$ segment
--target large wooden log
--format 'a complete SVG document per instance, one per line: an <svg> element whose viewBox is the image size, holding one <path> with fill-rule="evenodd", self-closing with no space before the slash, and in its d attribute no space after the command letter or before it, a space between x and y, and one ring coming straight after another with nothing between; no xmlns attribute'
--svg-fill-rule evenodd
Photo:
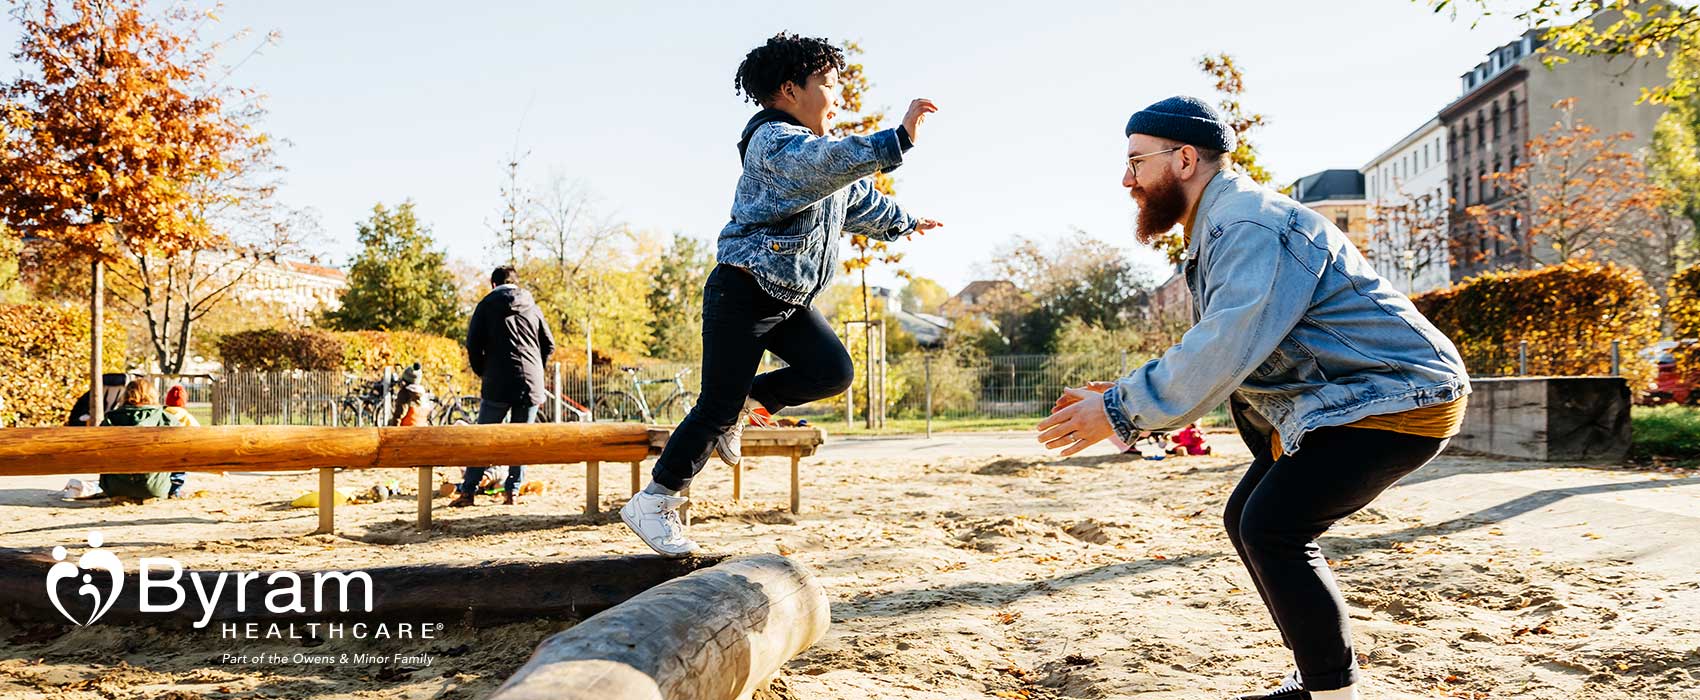
<svg viewBox="0 0 1700 700"><path fill-rule="evenodd" d="M825 592L806 567L778 555L761 555L733 560L660 585L544 641L529 660L492 697L497 700L743 700L763 686L787 660L823 637L831 620Z"/></svg>
<svg viewBox="0 0 1700 700"><path fill-rule="evenodd" d="M376 463L383 467L415 467L441 465L472 466L492 466L518 464L547 464L601 461L628 461L645 457L649 448L648 430L644 425L623 423L544 423L382 428Z"/></svg>
<svg viewBox="0 0 1700 700"><path fill-rule="evenodd" d="M197 428L100 427L94 428L0 428L0 476L151 472L156 471L265 471L296 470L330 466L372 467L380 443L377 429L291 426L212 426Z"/></svg>
<svg viewBox="0 0 1700 700"><path fill-rule="evenodd" d="M442 465L480 466L640 460L649 452L648 429L638 424L505 424L390 428L348 428L309 426L213 426L189 429L124 427L84 428L0 428L0 476L167 471L273 471L333 467L356 468L405 468Z"/></svg>
<svg viewBox="0 0 1700 700"><path fill-rule="evenodd" d="M173 629L190 627L205 614L189 575L198 575L206 591L213 591L221 573L226 577L208 626L224 623L281 623L329 620L352 622L366 621L439 622L485 626L534 619L581 619L610 608L661 583L720 562L720 556L673 559L650 555L557 560L491 561L476 563L393 566L347 570L342 573L365 572L372 580L373 610L364 611L364 584L353 583L351 612L340 611L341 595L335 592L320 601L326 610L312 613L313 599L303 599L309 611L274 613L265 608L265 595L285 584L268 582L273 571L186 571L178 581L186 593L185 605L172 612L141 612L139 608L139 562L125 557L121 550L112 550L123 560L125 577L117 600L95 624L146 625ZM48 599L45 584L53 559L47 554L0 550L0 615L15 623L72 624ZM77 594L77 581L65 580L60 585L60 602L84 621L92 609L90 600ZM304 592L315 589L315 574L328 572L298 571ZM169 589L149 594L154 603L171 601ZM153 567L152 579L170 578L169 567ZM243 587L239 611L237 575L252 577ZM340 583L327 578L326 591L339 591ZM68 560L76 562L80 552L74 551Z"/></svg>

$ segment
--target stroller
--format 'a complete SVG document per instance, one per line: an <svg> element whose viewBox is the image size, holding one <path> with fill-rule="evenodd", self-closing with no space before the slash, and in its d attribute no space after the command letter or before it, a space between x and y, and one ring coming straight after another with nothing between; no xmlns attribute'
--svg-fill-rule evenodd
<svg viewBox="0 0 1700 700"><path fill-rule="evenodd" d="M114 411L122 405L125 386L135 377L128 373L104 373L102 377L102 404L105 412ZM86 390L75 402L68 415L66 425L73 427L88 425L89 409L89 394Z"/></svg>

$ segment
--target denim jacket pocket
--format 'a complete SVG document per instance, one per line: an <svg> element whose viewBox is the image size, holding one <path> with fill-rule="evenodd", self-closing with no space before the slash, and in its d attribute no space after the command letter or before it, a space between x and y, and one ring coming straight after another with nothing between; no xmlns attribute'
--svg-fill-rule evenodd
<svg viewBox="0 0 1700 700"><path fill-rule="evenodd" d="M1320 379L1325 381L1314 354L1290 335L1281 341L1267 359L1252 371L1249 379L1265 383L1278 383L1311 382Z"/></svg>
<svg viewBox="0 0 1700 700"><path fill-rule="evenodd" d="M763 232L760 247L751 267L758 276L767 283L798 294L810 293L822 277L826 261L823 253L824 239L824 230L819 225L800 234L790 235L777 235Z"/></svg>
<svg viewBox="0 0 1700 700"><path fill-rule="evenodd" d="M780 236L764 234L764 246L769 253L784 255L796 255L807 248L811 234L805 232L804 234Z"/></svg>

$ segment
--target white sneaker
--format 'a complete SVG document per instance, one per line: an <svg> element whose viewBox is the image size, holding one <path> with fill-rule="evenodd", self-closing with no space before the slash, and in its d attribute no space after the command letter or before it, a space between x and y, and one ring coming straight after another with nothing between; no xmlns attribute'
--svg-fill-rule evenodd
<svg viewBox="0 0 1700 700"><path fill-rule="evenodd" d="M621 520L649 546L659 554L669 557L685 557L697 551L700 547L684 534L684 527L678 513L679 507L688 502L689 498L650 493L639 491L620 511Z"/></svg>
<svg viewBox="0 0 1700 700"><path fill-rule="evenodd" d="M747 409L741 410L735 423L728 431L716 437L714 443L714 451L721 461L728 466L737 466L741 461L741 435L752 413Z"/></svg>
<svg viewBox="0 0 1700 700"><path fill-rule="evenodd" d="M755 408L761 407L760 403L752 399L746 399L745 406L740 412L733 426L725 433L716 437L714 444L715 454L728 466L737 466L741 461L741 436L746 426L753 421L761 426L768 427L773 425L773 421L754 412Z"/></svg>

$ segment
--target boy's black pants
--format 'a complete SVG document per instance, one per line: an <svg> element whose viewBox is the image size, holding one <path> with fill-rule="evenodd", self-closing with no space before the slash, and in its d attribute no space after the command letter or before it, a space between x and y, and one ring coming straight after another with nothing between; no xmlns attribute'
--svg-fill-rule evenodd
<svg viewBox="0 0 1700 700"><path fill-rule="evenodd" d="M675 430L651 472L655 481L668 489L683 490L712 454L713 441L736 423L747 396L758 401L771 412L837 395L849 388L854 374L850 357L824 317L812 307L788 304L766 294L747 271L722 264L712 269L704 288L702 386L697 404ZM769 351L789 364L784 368L756 375L764 351Z"/></svg>

